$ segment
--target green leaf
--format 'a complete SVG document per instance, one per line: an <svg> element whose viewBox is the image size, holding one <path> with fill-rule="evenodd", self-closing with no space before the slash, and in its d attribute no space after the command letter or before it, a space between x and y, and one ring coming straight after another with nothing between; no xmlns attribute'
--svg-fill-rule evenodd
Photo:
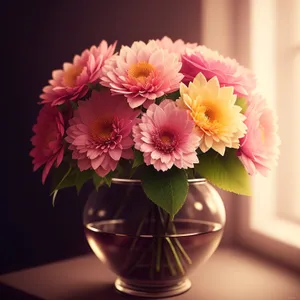
<svg viewBox="0 0 300 300"><path fill-rule="evenodd" d="M103 178L101 177L96 173L94 173L92 179L93 179L93 183L97 191L98 191L99 187L105 183Z"/></svg>
<svg viewBox="0 0 300 300"><path fill-rule="evenodd" d="M166 211L173 218L185 202L188 190L188 184L186 172L182 169L174 168L164 172L160 171L156 171L153 167L147 167L142 177L142 184L144 191L149 199L153 201L157 205Z"/></svg>
<svg viewBox="0 0 300 300"><path fill-rule="evenodd" d="M132 169L132 161L131 161L127 159L121 158L118 164L116 169L113 173L114 176L121 178L128 178L130 177L130 173Z"/></svg>
<svg viewBox="0 0 300 300"><path fill-rule="evenodd" d="M99 187L104 184L107 184L109 188L111 186L112 178L114 177L115 173L115 171L111 171L104 177L99 176L97 173L94 173L92 177L93 181L93 183L97 191L98 191Z"/></svg>
<svg viewBox="0 0 300 300"><path fill-rule="evenodd" d="M100 91L102 87L100 84L101 83L94 83L96 84L90 83L87 84L90 90L93 91L93 90Z"/></svg>
<svg viewBox="0 0 300 300"><path fill-rule="evenodd" d="M144 158L142 152L138 151L139 150L134 150L134 159L133 163L132 168L136 168L143 164L144 162Z"/></svg>
<svg viewBox="0 0 300 300"><path fill-rule="evenodd" d="M236 150L227 149L224 156L222 156L214 151L211 150L203 154L199 157L199 164L195 165L195 170L201 177L205 178L210 182L220 188L224 190L238 194L250 196L251 194L251 190L250 177L247 173L243 165L236 154Z"/></svg>
<svg viewBox="0 0 300 300"><path fill-rule="evenodd" d="M166 95L164 95L160 97L155 99L155 103L158 105L164 100L166 99Z"/></svg>
<svg viewBox="0 0 300 300"><path fill-rule="evenodd" d="M172 93L168 94L167 94L166 98L169 99L171 99L175 101L176 100L180 97L180 91L178 90Z"/></svg>
<svg viewBox="0 0 300 300"><path fill-rule="evenodd" d="M59 190L54 190L52 198L52 206L54 207L55 206L55 202L57 194L58 194Z"/></svg>
<svg viewBox="0 0 300 300"><path fill-rule="evenodd" d="M53 172L53 184L52 191L50 195L54 195L55 191L61 189L70 187L75 186L78 193L86 181L87 181L92 178L94 171L90 170L82 171L81 172L77 166L74 166L70 165L67 163L63 163L58 169L54 169Z"/></svg>
<svg viewBox="0 0 300 300"><path fill-rule="evenodd" d="M76 178L76 182L75 183L78 195L82 187L87 181L93 177L94 170L88 170L82 171L78 170Z"/></svg>
<svg viewBox="0 0 300 300"><path fill-rule="evenodd" d="M103 176L103 179L105 183L109 188L111 185L112 179L114 175L114 172L113 171L109 172L104 178Z"/></svg>
<svg viewBox="0 0 300 300"><path fill-rule="evenodd" d="M177 91L174 92L169 94L166 94L158 98L156 98L155 102L158 106L163 100L167 99L170 99L174 101L178 99L180 97L180 93L178 89Z"/></svg>
<svg viewBox="0 0 300 300"><path fill-rule="evenodd" d="M242 108L241 113L244 114L247 109L248 105L247 103L247 99L243 97L237 97L237 99L235 103L235 105L237 105L241 107Z"/></svg>
<svg viewBox="0 0 300 300"><path fill-rule="evenodd" d="M187 175L188 179L194 179L195 178L194 169L190 168L189 168L185 170Z"/></svg>
<svg viewBox="0 0 300 300"><path fill-rule="evenodd" d="M94 84L93 89L97 91L100 91L102 87L99 83L95 83L97 84Z"/></svg>
<svg viewBox="0 0 300 300"><path fill-rule="evenodd" d="M55 191L60 189L66 186L67 183L71 184L70 183L68 179L69 175L70 176L72 169L72 167L67 165L68 164L63 164L58 168L53 170L53 186L52 191L50 195L52 195L56 192ZM68 185L71 186L75 185L73 181L72 185Z"/></svg>
<svg viewBox="0 0 300 300"><path fill-rule="evenodd" d="M78 103L74 101L70 101L71 106L73 110L76 110L78 107Z"/></svg>
<svg viewBox="0 0 300 300"><path fill-rule="evenodd" d="M64 112L65 111L67 106L66 107L66 103L64 103L62 104L57 106L60 112Z"/></svg>
<svg viewBox="0 0 300 300"><path fill-rule="evenodd" d="M70 164L64 161L63 161L58 168L53 168L50 170L51 176L51 191L54 191L55 189L59 184L61 180L62 180L66 173L71 171L70 168Z"/></svg>

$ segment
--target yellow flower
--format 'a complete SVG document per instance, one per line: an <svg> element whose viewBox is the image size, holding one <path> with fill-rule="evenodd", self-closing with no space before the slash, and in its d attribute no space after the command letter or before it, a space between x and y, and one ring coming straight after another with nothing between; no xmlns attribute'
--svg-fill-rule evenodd
<svg viewBox="0 0 300 300"><path fill-rule="evenodd" d="M231 148L239 148L239 139L245 135L247 127L244 123L245 117L241 112L241 107L236 105L236 95L233 94L233 87L220 87L217 77L213 77L208 82L205 77L200 72L188 86L182 83L180 85L180 93L181 97L177 101L177 105L190 111L190 114L196 125L196 130L201 139L199 147L203 153L211 148L222 155L224 155L226 147Z"/></svg>

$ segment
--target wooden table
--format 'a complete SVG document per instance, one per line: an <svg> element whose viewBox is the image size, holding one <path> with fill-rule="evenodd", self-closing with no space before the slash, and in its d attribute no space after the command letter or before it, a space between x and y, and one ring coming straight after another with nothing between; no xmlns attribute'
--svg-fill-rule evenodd
<svg viewBox="0 0 300 300"><path fill-rule="evenodd" d="M300 300L300 275L271 263L265 261L251 254L235 249L219 248L209 261L198 268L190 277L193 285L190 291L184 294L171 298L173 300L272 300ZM67 260L7 274L0 276L0 300L22 299L69 300L107 300L141 299L125 296L116 292L113 287L115 276L93 255L87 255Z"/></svg>

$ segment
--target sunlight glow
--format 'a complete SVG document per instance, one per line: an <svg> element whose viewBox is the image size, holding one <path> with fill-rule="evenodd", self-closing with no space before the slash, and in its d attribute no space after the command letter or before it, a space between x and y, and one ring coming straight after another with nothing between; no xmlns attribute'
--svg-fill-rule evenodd
<svg viewBox="0 0 300 300"><path fill-rule="evenodd" d="M293 131L289 128L282 126L284 131L280 133L288 143L284 146L289 148L288 155L281 155L281 162L284 158L284 170L287 174L276 174L275 170L267 179L256 175L253 184L254 188L253 199L251 200L250 225L253 230L260 232L270 237L300 248L300 226L291 220L279 217L277 208L284 209L286 205L291 205L297 203L298 214L299 212L300 187L297 187L297 193L295 193L297 176L299 176L300 159L299 154L291 158L291 149L289 145L292 141L293 135ZM276 6L281 0L277 1L271 0L251 0L250 44L251 68L256 74L259 82L258 91L262 93L266 98L271 107L278 109L279 117L281 109L278 100L282 98L280 91L281 86L285 87L287 80L291 80L291 76L282 79L276 76L286 68L288 63L278 63L278 54L280 58L283 53L277 52L278 41L276 35L278 33L277 29L278 13ZM299 128L300 124L299 112L300 108L293 106L287 92L284 104L290 111L290 119L295 111L294 123L294 128ZM298 55L294 69L295 78L300 78L300 70L299 55ZM300 99L299 84L294 84L294 99ZM290 163L293 158L293 164L299 165L292 168ZM296 0L292 0L299 6L300 1ZM297 148L294 143L292 148L299 149L300 145ZM295 174L290 169L297 170ZM293 143L297 142L294 136ZM277 175L283 175L282 179ZM298 24L298 35L300 27ZM287 152L282 150L282 154ZM300 16L297 21L300 22Z"/></svg>

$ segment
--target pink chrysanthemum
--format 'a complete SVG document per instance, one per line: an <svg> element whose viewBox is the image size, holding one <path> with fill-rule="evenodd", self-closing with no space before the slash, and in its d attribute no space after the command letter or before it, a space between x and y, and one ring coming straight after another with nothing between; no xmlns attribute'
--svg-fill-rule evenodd
<svg viewBox="0 0 300 300"><path fill-rule="evenodd" d="M248 128L247 135L240 140L241 147L238 152L239 157L249 174L253 175L258 172L265 176L267 176L269 172L276 163L279 155L279 150L280 140L277 131L277 126L276 117L271 109L267 107L265 99L258 95L254 95L250 101L250 103L245 113L246 118L245 123Z"/></svg>
<svg viewBox="0 0 300 300"><path fill-rule="evenodd" d="M170 100L164 100L160 105L152 104L149 107L147 111L142 117L140 123L133 127L133 133L135 144L135 148L143 152L144 160L147 165L153 165L155 169L165 171L174 165L179 168L193 168L193 165L198 162L196 151L195 151L199 144L199 138L193 131L194 127L194 123L190 118L186 110L178 108L174 102Z"/></svg>
<svg viewBox="0 0 300 300"><path fill-rule="evenodd" d="M215 76L217 77L221 87L226 86L232 86L234 89L234 93L242 97L248 97L256 86L256 80L254 75L247 69L239 64L236 60L220 55L217 51L213 51L205 46L199 46L196 51L190 51L182 56L182 67L181 71L183 74L185 83L192 81L200 71L208 80Z"/></svg>
<svg viewBox="0 0 300 300"><path fill-rule="evenodd" d="M64 63L63 70L53 70L52 75L53 79L48 82L51 84L43 88L43 94L39 97L42 99L42 103L51 103L52 106L62 104L69 100L72 101L82 98L86 95L89 89L89 84L94 84L98 83L103 64L109 58L113 55L116 46L116 42L112 45L108 46L107 41L102 41L98 47L94 46L82 52L81 56L76 55L73 60L73 64L69 63Z"/></svg>
<svg viewBox="0 0 300 300"><path fill-rule="evenodd" d="M147 106L157 98L174 91L179 88L179 83L183 77L179 72L181 65L176 54L170 53L166 50L159 48L155 41L151 41L147 44L141 42L134 42L131 48L126 46L122 47L119 55L117 55L106 61L103 70L103 75L101 78L101 84L110 88L113 94L122 94L126 97L129 104L133 109L141 105Z"/></svg>
<svg viewBox="0 0 300 300"><path fill-rule="evenodd" d="M32 138L31 141L34 147L29 154L33 157L34 172L40 167L45 164L45 166L42 175L42 182L44 183L52 166L56 161L56 168L60 165L62 161L64 153L63 145L64 125L64 120L62 115L57 107L52 107L49 105L44 105L40 111L37 120L37 124L33 125L33 130L35 134Z"/></svg>
<svg viewBox="0 0 300 300"><path fill-rule="evenodd" d="M156 42L160 48L166 49L167 50L171 53L174 53L178 55L179 59L181 59L181 55L185 53L187 49L194 49L197 47L197 43L185 43L183 40L179 39L178 39L173 42L172 39L166 36L165 36L160 40L156 40Z"/></svg>
<svg viewBox="0 0 300 300"><path fill-rule="evenodd" d="M131 109L126 102L123 96L113 96L108 92L104 92L94 92L89 100L85 101L78 101L79 105L74 114L74 118L70 120L70 126L67 130L67 134L66 141L70 143L69 149L73 151L72 158L78 160L78 166L81 171L93 168L99 176L106 176L111 170L115 170L117 164L121 157L129 159L134 156L131 148L133 144L131 134L132 126L136 123L136 118L139 112Z"/></svg>

